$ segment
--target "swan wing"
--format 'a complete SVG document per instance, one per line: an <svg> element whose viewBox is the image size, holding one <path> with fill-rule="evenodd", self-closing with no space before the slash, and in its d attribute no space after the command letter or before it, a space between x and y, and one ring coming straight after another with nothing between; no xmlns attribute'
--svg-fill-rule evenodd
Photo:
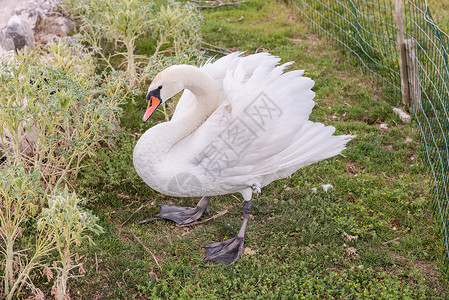
<svg viewBox="0 0 449 300"><path fill-rule="evenodd" d="M281 60L274 56L264 53L257 54L244 57L242 56L244 52L234 52L215 61L211 57L205 64L200 67L200 69L209 75L213 79L217 89L223 97L220 99L220 103L225 101L223 90L224 79L229 72L235 73L236 72L240 74L240 77L249 78L257 67L261 60L274 66ZM189 90L185 90L179 100L172 117L172 120L176 120L181 115L192 107L195 102L195 96Z"/></svg>
<svg viewBox="0 0 449 300"><path fill-rule="evenodd" d="M182 157L188 161L189 169L206 186L212 190L222 189L222 193L234 192L254 184L264 186L275 180L285 177L304 166L338 154L343 150L350 136L332 136L335 128L307 120L314 106L312 87L315 83L309 78L303 77L303 71L283 72L289 64L277 66L280 58L264 53L243 57L239 54L234 55L228 60L234 64L217 66L225 57L212 64L204 66L211 73L216 67L217 73L214 78L218 83L223 100L215 112L196 130L177 144L173 150L173 157Z"/></svg>

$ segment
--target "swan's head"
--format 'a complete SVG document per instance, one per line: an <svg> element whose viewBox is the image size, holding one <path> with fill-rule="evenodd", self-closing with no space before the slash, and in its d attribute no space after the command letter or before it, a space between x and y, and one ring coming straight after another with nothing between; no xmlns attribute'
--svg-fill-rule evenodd
<svg viewBox="0 0 449 300"><path fill-rule="evenodd" d="M146 111L143 117L143 122L146 122L158 107L162 103L166 101L184 89L185 85L185 80L182 76L184 72L180 72L183 66L172 66L159 73L154 79L148 88L148 92L146 98L148 102L148 106Z"/></svg>

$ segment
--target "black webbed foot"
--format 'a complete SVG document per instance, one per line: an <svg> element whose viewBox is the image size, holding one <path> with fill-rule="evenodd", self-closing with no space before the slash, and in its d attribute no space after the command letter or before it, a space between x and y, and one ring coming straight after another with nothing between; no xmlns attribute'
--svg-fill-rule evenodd
<svg viewBox="0 0 449 300"><path fill-rule="evenodd" d="M207 210L210 199L210 197L203 197L195 208L165 205L161 205L160 213L156 215L156 217L170 220L175 222L178 224L183 225L191 223L201 218L204 212Z"/></svg>
<svg viewBox="0 0 449 300"><path fill-rule="evenodd" d="M203 261L209 261L220 262L228 265L240 259L244 251L244 238L237 236L237 237L221 242L211 243L203 246L206 250L206 255Z"/></svg>
<svg viewBox="0 0 449 300"><path fill-rule="evenodd" d="M177 224L184 225L195 221L199 219L202 215L204 211L198 208L183 207L166 205L161 205L160 213L156 215L156 217L170 220L176 222Z"/></svg>

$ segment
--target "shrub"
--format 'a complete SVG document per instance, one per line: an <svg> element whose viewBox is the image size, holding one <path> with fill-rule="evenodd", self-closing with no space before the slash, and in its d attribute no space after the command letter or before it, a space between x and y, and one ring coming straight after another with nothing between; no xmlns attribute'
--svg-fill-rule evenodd
<svg viewBox="0 0 449 300"><path fill-rule="evenodd" d="M168 56L179 56L188 51L200 53L196 49L201 39L200 30L201 18L194 6L188 4L182 5L174 1L170 1L159 7L153 1L133 0L113 0L105 2L98 0L71 0L69 5L71 12L79 18L81 22L80 30L85 40L92 48L107 64L113 70L126 63L126 73L130 80L130 87L138 87L147 77L141 75L141 66L153 62L147 58L159 59L161 55ZM150 46L145 51L144 55L136 55L136 39L145 39ZM124 58L123 62L114 64L110 62L118 55ZM113 46L112 53L107 55L105 51L106 43Z"/></svg>
<svg viewBox="0 0 449 300"><path fill-rule="evenodd" d="M157 44L155 51L151 56L157 56L164 52L168 52L172 55L177 56L182 54L187 51L191 51L199 46L201 39L200 28L201 18L194 6L188 5L181 5L173 1L165 6L161 6L160 10L157 14L153 22L152 35Z"/></svg>
<svg viewBox="0 0 449 300"><path fill-rule="evenodd" d="M131 86L139 86L139 81L136 66L134 53L135 49L135 40L145 33L150 29L151 23L150 16L153 16L153 6L151 2L136 0L113 0L109 1L93 0L84 1L82 0L74 0L70 2L71 10L75 15L79 15L82 23L81 30L87 42L97 50L103 49L103 38L117 46L125 46L126 52L116 54L124 56L127 63L126 73L129 77ZM114 69L109 62L110 56L107 60L103 51L97 51L108 63L111 68Z"/></svg>
<svg viewBox="0 0 449 300"><path fill-rule="evenodd" d="M52 194L53 190L77 172L81 161L85 156L92 155L99 142L105 140L114 133L118 126L119 105L123 103L126 91L123 87L127 84L117 72L100 75L95 74L93 58L87 53L73 54L67 42L62 41L57 45L52 43L48 49L48 54L42 49L26 50L18 55L11 63L0 65L0 146L3 145L3 154L8 161L22 163L31 170L38 171L47 194Z"/></svg>
<svg viewBox="0 0 449 300"><path fill-rule="evenodd" d="M53 278L52 269L56 270L56 276L54 282L55 295L59 299L63 299L67 292L67 282L70 277L70 271L78 266L82 271L82 265L78 263L73 264L73 247L86 239L91 242L90 237L85 233L88 231L99 234L103 230L96 224L97 218L79 206L80 199L73 193L69 193L67 188L62 192L55 190L54 195L45 195L40 186L38 172L29 172L20 164L12 164L6 163L6 168L0 170L0 202L2 206L0 213L0 232L2 252L3 280L3 289L0 295L7 299L11 299L19 294L24 286L28 287L37 295L43 295L39 288L35 287L32 279L34 270L42 268L49 279ZM57 258L50 267L45 264L47 258L52 256L56 249ZM48 200L48 207L40 210L44 200Z"/></svg>
<svg viewBox="0 0 449 300"><path fill-rule="evenodd" d="M0 210L0 236L2 237L3 296L10 298L28 281L30 272L39 265L43 257L47 256L52 249L52 244L48 235L37 233L34 246L26 245L26 247L22 247L21 242L26 225L24 224L32 218L37 216L42 199L40 192L39 176L37 172L26 172L22 165L18 164L11 165L7 164L7 169L0 169L0 202L3 206Z"/></svg>
<svg viewBox="0 0 449 300"><path fill-rule="evenodd" d="M104 230L97 224L98 218L88 211L79 206L80 200L75 193L69 193L67 187L62 192L56 191L54 195L48 197L48 207L43 210L38 221L38 229L45 231L52 236L52 241L59 257L59 260L53 262L53 266L45 268L45 273L49 278L53 277L52 270L56 270L56 276L52 291L56 298L63 300L67 293L67 283L70 276L70 272L77 267L80 274L84 273L84 269L82 265L79 261L78 255L74 255L72 251L73 246L79 246L83 240L87 240L91 245L93 242L87 232L99 234Z"/></svg>
<svg viewBox="0 0 449 300"><path fill-rule="evenodd" d="M79 43L61 40L58 44L51 44L46 48L26 49L16 55L14 59L0 64L0 225L3 289L0 294L8 299L18 296L26 285L36 296L43 297L43 293L33 284L33 271L41 268L50 280L55 270L54 291L56 298L63 299L67 294L67 283L72 269L82 267L77 260L73 263L74 247L84 240L89 240L88 232L100 233L101 229L96 223L97 219L79 206L80 201L74 193L69 193L67 185L78 171L82 158L93 156L100 142L106 142L118 129L118 117L121 111L119 106L123 103L127 93L125 87L127 83L119 72L95 74L95 60ZM53 261L53 265L46 265L45 261ZM66 188L61 192L63 184Z"/></svg>

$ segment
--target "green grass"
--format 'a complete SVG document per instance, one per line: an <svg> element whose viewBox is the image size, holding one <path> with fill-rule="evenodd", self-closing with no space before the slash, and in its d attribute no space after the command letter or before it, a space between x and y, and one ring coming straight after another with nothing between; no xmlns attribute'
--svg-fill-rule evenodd
<svg viewBox="0 0 449 300"><path fill-rule="evenodd" d="M433 18L434 18L435 22L440 28L440 29L448 34L449 34L449 18L448 14L449 8L449 2L445 1L437 0L427 0L428 5Z"/></svg>
<svg viewBox="0 0 449 300"><path fill-rule="evenodd" d="M124 107L123 131L113 147L100 149L98 157L88 162L77 182L79 192L90 199L89 206L100 219L106 233L95 238L96 246L81 248L87 273L82 277L73 280L70 289L72 299L214 299L219 298L256 299L328 299L346 297L350 299L445 299L449 296L440 281L438 258L441 253L439 240L433 232L430 205L430 187L419 150L418 134L410 124L403 124L392 113L393 100L372 78L365 75L331 44L313 33L295 10L275 0L247 0L242 6L204 11L203 37L207 41L219 46L252 53L259 48L281 57L284 62L294 60L293 69L305 69L307 75L315 80L316 106L311 116L312 120L335 126L338 134L354 134L358 137L351 142L344 154L301 169L290 178L275 182L264 188L261 195L253 201L252 219L249 225L245 246L255 251L231 266L203 262L202 245L235 236L241 224L241 201L230 195L212 198L211 215L226 208L230 213L205 224L189 228L178 227L167 221L157 221L138 226L136 222L157 215L159 203L195 206L198 199L169 197L150 190L135 173L132 163L132 151L138 137L148 128L163 120L163 113L157 112L148 125L140 122L145 106L144 95ZM131 234L131 229L156 256L162 269L158 268L153 259ZM329 182L335 187L326 193L319 187ZM349 242L342 233L358 237ZM142 204L141 209L125 224L121 226ZM236 20L243 15L243 20L231 23L227 19ZM386 124L388 129L380 129L380 124Z"/></svg>

